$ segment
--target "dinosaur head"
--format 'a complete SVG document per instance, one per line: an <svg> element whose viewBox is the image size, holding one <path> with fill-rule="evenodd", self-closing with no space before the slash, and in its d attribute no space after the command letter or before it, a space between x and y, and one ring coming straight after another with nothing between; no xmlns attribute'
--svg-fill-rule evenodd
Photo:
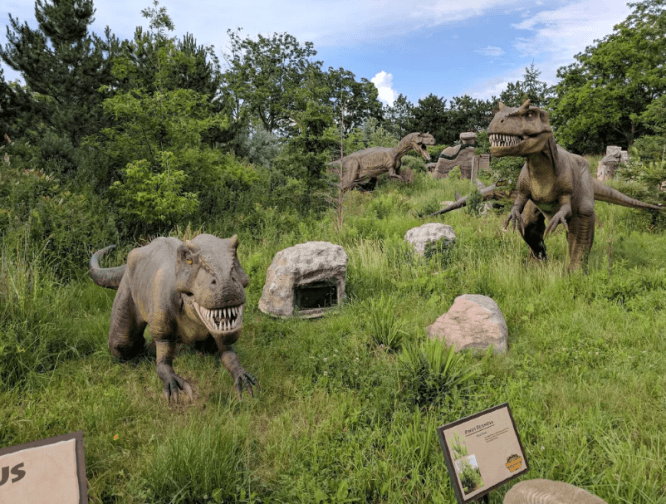
<svg viewBox="0 0 666 504"><path fill-rule="evenodd" d="M176 271L176 289L180 293L189 316L205 326L214 338L222 338L225 344L233 343L240 334L245 301L245 288L250 282L237 257L238 239L236 235L229 239L221 239L211 235L203 234L180 245L177 252Z"/></svg>
<svg viewBox="0 0 666 504"><path fill-rule="evenodd" d="M549 116L547 112L533 106L529 106L531 100L527 99L519 108L507 107L500 101L499 106L499 111L492 120L487 130L491 144L490 152L492 156L498 157L509 156L526 156L537 153L543 150L552 134L552 129L549 123Z"/></svg>
<svg viewBox="0 0 666 504"><path fill-rule="evenodd" d="M410 140L412 148L419 154L427 161L431 159L430 155L427 149L427 145L435 145L435 139L431 134L427 133L423 134L419 132L420 133L414 133L410 135Z"/></svg>

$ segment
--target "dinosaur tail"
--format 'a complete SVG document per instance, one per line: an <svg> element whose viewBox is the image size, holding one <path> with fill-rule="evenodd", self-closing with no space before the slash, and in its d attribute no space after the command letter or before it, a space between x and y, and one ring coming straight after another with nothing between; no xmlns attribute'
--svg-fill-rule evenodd
<svg viewBox="0 0 666 504"><path fill-rule="evenodd" d="M627 207L643 209L662 210L666 210L666 207L658 206L642 202L638 200L631 198L616 190L593 178L594 188L594 199Z"/></svg>
<svg viewBox="0 0 666 504"><path fill-rule="evenodd" d="M101 268L98 261L109 251L115 248L117 245L110 245L94 253L91 258L89 265L89 272L94 282L100 286L112 289L118 289L126 268L126 265L109 268Z"/></svg>

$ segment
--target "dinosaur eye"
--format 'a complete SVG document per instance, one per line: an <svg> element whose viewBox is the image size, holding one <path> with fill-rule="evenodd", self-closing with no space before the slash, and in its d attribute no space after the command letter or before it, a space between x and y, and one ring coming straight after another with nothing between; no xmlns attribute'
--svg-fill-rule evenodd
<svg viewBox="0 0 666 504"><path fill-rule="evenodd" d="M191 259L187 259L187 264L191 265L192 264L192 260Z"/></svg>

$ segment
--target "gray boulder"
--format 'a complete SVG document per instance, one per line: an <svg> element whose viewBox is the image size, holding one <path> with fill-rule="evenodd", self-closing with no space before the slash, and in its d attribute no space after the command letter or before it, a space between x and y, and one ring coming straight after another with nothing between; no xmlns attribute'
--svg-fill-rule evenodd
<svg viewBox="0 0 666 504"><path fill-rule="evenodd" d="M428 336L432 339L436 338L445 342L448 347L455 343L456 352L468 349L486 350L492 344L494 354L502 354L507 351L508 343L508 328L500 308L492 298L482 295L466 294L456 298L450 309L442 315L431 325L427 327Z"/></svg>
<svg viewBox="0 0 666 504"><path fill-rule="evenodd" d="M405 235L404 239L413 245L416 252L421 255L425 255L426 248L428 243L435 242L443 239L450 243L456 240L456 236L451 226L446 225L439 223L428 223L421 226L408 230Z"/></svg>

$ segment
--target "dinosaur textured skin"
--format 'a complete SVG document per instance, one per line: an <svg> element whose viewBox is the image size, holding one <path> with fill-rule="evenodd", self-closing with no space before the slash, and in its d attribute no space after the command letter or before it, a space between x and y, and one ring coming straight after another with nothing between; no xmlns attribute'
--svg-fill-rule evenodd
<svg viewBox="0 0 666 504"><path fill-rule="evenodd" d="M428 133L417 132L406 135L395 148L379 147L370 148L358 151L342 159L343 177L342 189L347 190L360 186L384 173L388 173L388 178L405 181L400 174L401 158L412 149L422 156L427 161L431 160L426 146L435 144L435 138Z"/></svg>
<svg viewBox="0 0 666 504"><path fill-rule="evenodd" d="M156 350L156 366L158 375L164 383L164 394L169 402L172 396L177 402L179 389L184 391L193 399L192 386L174 372L172 366L178 342L213 346L211 337L220 354L221 362L233 377L239 400L244 386L253 395L252 385L257 385L255 378L244 370L231 346L241 335L246 290L249 281L237 257L238 238L222 239L206 234L202 234L184 243L175 238L157 238L147 245L133 250L128 255L126 265L114 268L100 268L99 259L115 246L109 246L94 253L90 262L90 274L97 285L117 290L111 314L109 337L109 350L121 360L133 359L145 349L144 330L148 325Z"/></svg>
<svg viewBox="0 0 666 504"><path fill-rule="evenodd" d="M547 259L543 238L560 224L564 226L567 232L570 260L569 270L577 269L585 264L593 242L595 217L594 201L598 200L634 208L660 210L664 208L633 199L592 178L588 162L582 157L568 152L557 145L552 133L547 112L531 105L528 99L519 108L512 108L499 103L499 112L495 115L488 128L491 145L490 152L494 157L521 156L526 158L517 183L517 195L510 213L504 224L505 229L513 220L513 228L517 226L533 255L540 259ZM545 225L545 217L550 221Z"/></svg>

